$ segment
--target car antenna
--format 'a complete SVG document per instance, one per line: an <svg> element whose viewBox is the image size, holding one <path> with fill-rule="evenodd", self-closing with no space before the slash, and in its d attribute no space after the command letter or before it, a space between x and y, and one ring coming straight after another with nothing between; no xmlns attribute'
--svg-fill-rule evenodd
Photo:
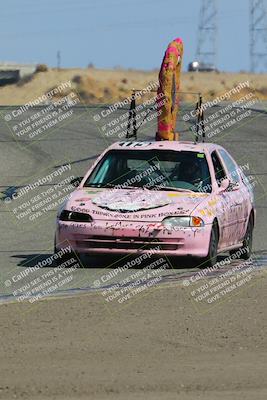
<svg viewBox="0 0 267 400"><path fill-rule="evenodd" d="M137 140L137 133L136 114L136 92L137 92L133 87L132 91L130 107L129 111L127 129L126 138L128 139L132 139ZM132 124L133 129L131 133L131 126Z"/></svg>
<svg viewBox="0 0 267 400"><path fill-rule="evenodd" d="M138 123L138 127L137 128L136 107L136 93L142 93L142 89L132 89L132 91L130 107L128 114L128 120L126 138L128 139L132 139L137 140L137 135L138 129L142 126L146 119L149 113L155 109L155 107L153 106L149 108L148 109L142 120ZM151 92L157 92L157 90L151 90ZM131 129L132 127L132 131L131 133Z"/></svg>
<svg viewBox="0 0 267 400"><path fill-rule="evenodd" d="M196 114L197 118L195 134L195 144L197 144L200 136L202 139L202 143L206 142L205 141L205 130L204 115L203 102L203 98L201 93L198 93L199 99L198 97L198 101L196 104Z"/></svg>

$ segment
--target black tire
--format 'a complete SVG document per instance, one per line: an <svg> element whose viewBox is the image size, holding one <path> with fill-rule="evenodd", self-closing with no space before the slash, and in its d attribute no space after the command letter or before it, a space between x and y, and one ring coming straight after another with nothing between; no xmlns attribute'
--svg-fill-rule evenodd
<svg viewBox="0 0 267 400"><path fill-rule="evenodd" d="M239 248L234 250L230 251L230 254L231 256L237 254L240 250L240 254L239 258L246 260L248 260L251 256L252 252L253 234L254 225L253 222L253 218L251 214L250 216L247 228L246 233L244 238L242 247Z"/></svg>
<svg viewBox="0 0 267 400"><path fill-rule="evenodd" d="M217 260L218 240L218 228L216 223L214 223L212 229L210 238L209 251L207 257L205 257L202 261L199 266L201 268L212 267L216 264Z"/></svg>
<svg viewBox="0 0 267 400"><path fill-rule="evenodd" d="M55 261L55 265L58 266L62 265L64 262L68 261L73 258L80 264L81 264L79 259L80 255L78 253L70 252L65 254L59 258L57 258L53 261ZM55 255L58 254L59 250L56 246L56 236L54 236L54 253Z"/></svg>
<svg viewBox="0 0 267 400"><path fill-rule="evenodd" d="M55 261L55 265L57 266L61 266L66 262L72 260L70 259L75 259L75 261L77 261L80 265L79 254L72 252L62 255L60 258L56 258ZM54 254L57 255L59 252L60 251L55 248L54 250ZM72 266L74 265L69 265Z"/></svg>

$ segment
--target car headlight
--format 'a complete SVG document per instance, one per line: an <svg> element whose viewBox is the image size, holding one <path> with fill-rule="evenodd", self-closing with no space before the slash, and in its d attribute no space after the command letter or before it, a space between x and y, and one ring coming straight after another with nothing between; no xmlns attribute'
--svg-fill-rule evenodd
<svg viewBox="0 0 267 400"><path fill-rule="evenodd" d="M204 221L199 217L192 217L187 216L183 217L168 217L163 220L162 223L167 229L174 229L178 227L203 227L204 225Z"/></svg>
<svg viewBox="0 0 267 400"><path fill-rule="evenodd" d="M59 220L64 221L84 222L90 222L93 220L91 216L88 214L77 212L65 210L64 210L60 213L59 218Z"/></svg>

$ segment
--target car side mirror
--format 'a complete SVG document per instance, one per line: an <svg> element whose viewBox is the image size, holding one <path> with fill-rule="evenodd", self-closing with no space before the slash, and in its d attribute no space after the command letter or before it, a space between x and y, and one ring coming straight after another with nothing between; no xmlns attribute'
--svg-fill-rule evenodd
<svg viewBox="0 0 267 400"><path fill-rule="evenodd" d="M223 193L224 192L229 188L230 184L230 180L227 178L225 180L224 178L221 182L221 184L219 188L219 193Z"/></svg>
<svg viewBox="0 0 267 400"><path fill-rule="evenodd" d="M237 182L230 182L229 189L229 190L234 191L236 191L240 189L240 184Z"/></svg>
<svg viewBox="0 0 267 400"><path fill-rule="evenodd" d="M83 179L83 177L77 177L75 178L70 181L71 185L75 186L73 187L78 187Z"/></svg>

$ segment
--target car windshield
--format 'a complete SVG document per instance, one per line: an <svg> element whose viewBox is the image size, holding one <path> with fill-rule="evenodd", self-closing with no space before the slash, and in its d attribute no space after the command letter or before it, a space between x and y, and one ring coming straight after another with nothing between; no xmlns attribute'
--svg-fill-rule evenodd
<svg viewBox="0 0 267 400"><path fill-rule="evenodd" d="M170 190L202 192L211 192L211 182L209 170L206 158L204 153L184 151L158 150L111 150L106 154L87 179L84 185L86 187L95 187L138 188L153 190Z"/></svg>

